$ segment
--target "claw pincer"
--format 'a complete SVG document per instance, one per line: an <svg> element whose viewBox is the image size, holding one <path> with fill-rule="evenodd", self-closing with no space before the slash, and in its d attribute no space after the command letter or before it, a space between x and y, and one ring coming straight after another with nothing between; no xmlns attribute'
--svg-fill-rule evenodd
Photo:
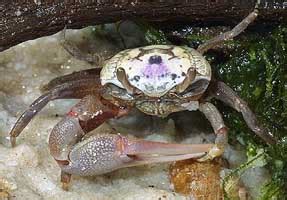
<svg viewBox="0 0 287 200"><path fill-rule="evenodd" d="M173 161L197 157L199 157L205 154L212 145L196 145L174 144L133 139L118 135L109 134L105 135L100 134L89 138L84 141L77 144L70 152L68 156L69 164L65 165L60 165L63 171L70 174L76 174L84 176L91 175L97 175L106 173L122 168L146 164L164 162Z"/></svg>

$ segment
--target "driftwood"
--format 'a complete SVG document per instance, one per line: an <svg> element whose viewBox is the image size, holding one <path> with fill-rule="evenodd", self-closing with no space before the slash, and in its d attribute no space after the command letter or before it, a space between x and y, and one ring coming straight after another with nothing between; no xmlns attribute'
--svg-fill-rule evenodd
<svg viewBox="0 0 287 200"><path fill-rule="evenodd" d="M118 20L142 18L148 21L157 22L174 22L186 23L203 22L223 22L226 24L234 24L238 22L242 19L254 8L255 0L160 0L71 0L0 0L0 52L21 42L53 34L61 30L66 25L70 28L81 28L86 26L118 21ZM287 1L277 0L261 0L259 5L260 15L256 22L275 23L279 22L282 23L287 23Z"/></svg>

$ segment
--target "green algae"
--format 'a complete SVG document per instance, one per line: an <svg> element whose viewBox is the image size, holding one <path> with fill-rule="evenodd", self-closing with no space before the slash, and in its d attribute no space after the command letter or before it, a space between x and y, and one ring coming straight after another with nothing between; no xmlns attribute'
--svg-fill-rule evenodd
<svg viewBox="0 0 287 200"><path fill-rule="evenodd" d="M266 159L265 154L263 149L257 149L256 155L248 156L248 160L235 169L232 170L228 175L223 178L222 185L224 191L224 195L225 199L240 199L236 196L238 196L238 191L234 191L234 189L236 189L241 177L244 173L247 170L254 167L262 167L266 165ZM234 193L237 195L232 195L232 193Z"/></svg>

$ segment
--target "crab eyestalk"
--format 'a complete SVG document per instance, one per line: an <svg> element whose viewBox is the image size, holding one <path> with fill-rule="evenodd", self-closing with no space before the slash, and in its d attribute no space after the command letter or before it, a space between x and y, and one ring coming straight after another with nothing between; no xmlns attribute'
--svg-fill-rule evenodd
<svg viewBox="0 0 287 200"><path fill-rule="evenodd" d="M176 91L177 93L181 93L184 92L191 83L195 78L196 74L196 70L194 68L190 68L187 73L186 76L186 77L182 83L176 86Z"/></svg>
<svg viewBox="0 0 287 200"><path fill-rule="evenodd" d="M116 72L117 78L121 83L127 91L130 94L134 94L136 92L136 88L129 83L125 70L121 68L118 68Z"/></svg>

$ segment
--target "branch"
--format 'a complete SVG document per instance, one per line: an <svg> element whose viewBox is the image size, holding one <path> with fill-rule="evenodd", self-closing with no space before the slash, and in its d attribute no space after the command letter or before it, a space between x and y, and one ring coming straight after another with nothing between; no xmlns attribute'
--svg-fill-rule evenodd
<svg viewBox="0 0 287 200"><path fill-rule="evenodd" d="M0 0L0 52L22 42L44 36L53 34L63 29L66 24L70 28L81 28L86 26L114 22L125 19L129 19L142 18L148 21L157 22L179 22L183 23L204 22L223 22L227 24L238 22L242 19L254 8L255 0L168 0L164 1L130 0L37 0ZM261 0L259 21L267 23L282 22L287 23L287 3L280 0Z"/></svg>

